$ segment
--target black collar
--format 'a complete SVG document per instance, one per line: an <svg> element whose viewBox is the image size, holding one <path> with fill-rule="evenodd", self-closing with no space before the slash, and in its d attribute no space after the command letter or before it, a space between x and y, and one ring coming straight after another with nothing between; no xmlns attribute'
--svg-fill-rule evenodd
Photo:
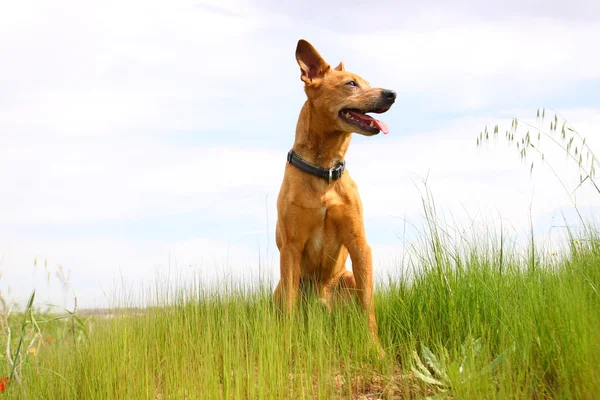
<svg viewBox="0 0 600 400"><path fill-rule="evenodd" d="M299 169L303 171L326 180L330 183L341 178L343 174L345 167L345 160L338 162L333 168L329 169L325 169L320 167L314 166L308 163L301 158L292 150L289 150L287 157L287 162Z"/></svg>

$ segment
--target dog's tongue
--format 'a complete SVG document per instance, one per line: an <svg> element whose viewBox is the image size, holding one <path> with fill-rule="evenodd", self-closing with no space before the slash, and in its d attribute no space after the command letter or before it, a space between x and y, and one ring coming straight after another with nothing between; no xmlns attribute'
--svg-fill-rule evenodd
<svg viewBox="0 0 600 400"><path fill-rule="evenodd" d="M374 123L378 128L379 130L385 134L389 133L389 128L385 122L375 119L374 118Z"/></svg>
<svg viewBox="0 0 600 400"><path fill-rule="evenodd" d="M385 122L376 119L369 115L355 112L354 111L350 111L350 112L355 118L359 119L368 123L373 123L379 130L385 134L389 133L389 128Z"/></svg>

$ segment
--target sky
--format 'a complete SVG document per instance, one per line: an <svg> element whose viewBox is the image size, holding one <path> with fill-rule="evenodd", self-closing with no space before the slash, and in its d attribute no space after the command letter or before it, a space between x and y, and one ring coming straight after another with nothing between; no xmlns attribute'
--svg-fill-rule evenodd
<svg viewBox="0 0 600 400"><path fill-rule="evenodd" d="M535 125L537 108L556 109L600 153L598 130L600 123L600 54L595 50L600 32L600 4L595 1L548 2L511 0L506 2L374 1L369 6L357 1L108 1L96 4L63 0L49 3L2 2L0 12L0 295L20 303L35 289L38 303L72 307L75 295L80 307L104 307L114 301L116 290L125 288L135 297L157 282L189 282L190 275L209 284L224 279L248 281L263 275L276 282L279 276L278 255L274 240L277 194L282 180L286 154L293 143L297 116L305 98L294 53L298 38L309 40L332 66L343 60L346 69L365 77L373 86L393 89L399 94L394 107L381 118L390 126L390 134L371 137L354 136L345 161L362 197L368 241L372 245L376 277L403 272L399 261L416 238L424 218L421 199L425 177L440 214L465 228L509 226L515 237L527 231L531 220L539 237L553 244L564 232L561 214L574 218L571 200L548 166L537 162L531 176L517 149L502 140L513 116ZM552 145L543 150L570 192L577 186L577 172ZM575 192L578 207L589 217L600 210L600 194L585 186ZM483 128L501 124L499 139L478 148L475 140ZM60 267L69 278L65 288L56 275Z"/></svg>

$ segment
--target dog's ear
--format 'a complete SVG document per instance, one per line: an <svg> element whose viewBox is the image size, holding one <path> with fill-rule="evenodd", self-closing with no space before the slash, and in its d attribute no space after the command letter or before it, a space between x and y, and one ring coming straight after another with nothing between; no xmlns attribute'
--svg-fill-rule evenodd
<svg viewBox="0 0 600 400"><path fill-rule="evenodd" d="M345 71L344 65L343 61L340 61L340 62L334 69L338 71Z"/></svg>
<svg viewBox="0 0 600 400"><path fill-rule="evenodd" d="M330 65L326 62L312 45L307 41L301 38L298 42L295 55L301 70L301 80L307 84L311 84L317 79L322 79L330 68Z"/></svg>

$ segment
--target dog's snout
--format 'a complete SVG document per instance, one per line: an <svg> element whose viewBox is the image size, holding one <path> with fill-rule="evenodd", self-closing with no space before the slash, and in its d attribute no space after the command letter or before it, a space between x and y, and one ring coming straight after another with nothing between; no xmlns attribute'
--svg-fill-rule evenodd
<svg viewBox="0 0 600 400"><path fill-rule="evenodd" d="M394 102L396 98L396 92L392 90L385 89L383 90L382 91L382 95L386 100Z"/></svg>

